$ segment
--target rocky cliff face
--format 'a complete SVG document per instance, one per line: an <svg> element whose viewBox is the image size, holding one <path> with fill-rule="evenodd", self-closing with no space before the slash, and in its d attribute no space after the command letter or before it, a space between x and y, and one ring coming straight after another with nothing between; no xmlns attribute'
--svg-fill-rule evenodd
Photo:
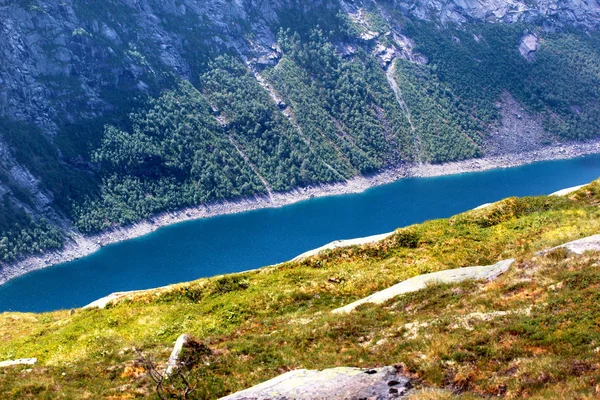
<svg viewBox="0 0 600 400"><path fill-rule="evenodd" d="M442 22L465 23L473 20L494 23L508 23L523 22L542 25L547 29L558 29L570 26L582 27L590 29L596 29L600 21L600 6L596 0L585 1L581 0L536 0L532 1L520 0L453 0L449 1L431 0L411 0L403 2L397 2L398 6L415 16L424 19L434 19Z"/></svg>
<svg viewBox="0 0 600 400"><path fill-rule="evenodd" d="M194 80L198 51L205 54L210 50L234 50L247 59L268 62L276 57L275 35L286 13L304 13L309 19L326 9L333 14L341 10L349 14L371 7L401 12L405 15L425 20L462 24L471 21L502 23L527 22L553 30L573 26L596 30L600 22L600 7L597 1L567 0L506 1L456 0L420 0L357 2L307 2L303 4L288 0L259 2L254 0L223 1L173 0L113 0L98 4L69 0L60 2L44 0L2 0L0 4L0 106L0 115L33 123L50 133L57 132L61 124L106 115L117 107L115 99L110 99L102 93L113 90L143 94L151 90L166 72Z"/></svg>
<svg viewBox="0 0 600 400"><path fill-rule="evenodd" d="M101 96L101 91L114 88L132 89L144 94L160 72L170 72L185 78L191 78L192 70L189 58L189 36L194 36L196 46L235 48L246 54L252 54L251 44L243 38L242 25L252 25L260 41L273 43L273 34L264 27L276 18L271 4L256 5L251 2L199 1L144 1L108 1L100 5L74 1L5 1L0 4L0 33L3 39L0 43L0 114L20 120L33 122L49 132L56 132L59 121L73 121L79 118L92 118L111 111L115 106Z"/></svg>

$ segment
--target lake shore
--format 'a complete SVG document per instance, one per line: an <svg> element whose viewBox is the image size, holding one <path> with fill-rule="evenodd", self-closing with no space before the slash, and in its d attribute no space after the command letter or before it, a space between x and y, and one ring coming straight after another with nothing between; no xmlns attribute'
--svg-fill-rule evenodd
<svg viewBox="0 0 600 400"><path fill-rule="evenodd" d="M517 154L508 154L433 165L429 164L408 164L385 170L372 176L359 176L342 183L303 188L284 193L275 193L271 197L261 196L233 201L227 201L158 214L148 220L132 225L111 230L97 235L85 236L72 232L63 249L38 256L29 257L8 265L4 265L0 271L0 284L32 271L67 262L92 254L104 246L148 234L162 227L181 222L227 214L232 214L264 208L280 207L313 198L363 192L369 188L394 182L402 178L415 177L430 177L513 167L541 161L573 158L589 154L600 153L600 140L548 146L536 150Z"/></svg>

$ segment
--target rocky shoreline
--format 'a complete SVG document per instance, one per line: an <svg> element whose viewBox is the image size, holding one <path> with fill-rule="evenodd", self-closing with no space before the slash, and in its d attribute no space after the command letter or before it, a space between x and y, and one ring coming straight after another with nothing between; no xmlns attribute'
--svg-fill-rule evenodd
<svg viewBox="0 0 600 400"><path fill-rule="evenodd" d="M408 177L430 177L488 170L492 169L513 167L541 161L573 158L589 154L600 153L600 139L586 142L554 145L519 154L506 154L441 164L402 165L371 176L359 176L342 183L297 189L286 193L275 193L271 197L263 196L233 201L227 201L159 214L146 221L91 236L83 236L73 232L62 250L26 258L15 263L3 266L0 272L0 284L32 271L77 259L91 254L107 245L142 236L152 232L161 227L185 221L227 214L232 214L264 208L280 207L312 198L362 192L372 187L386 184Z"/></svg>

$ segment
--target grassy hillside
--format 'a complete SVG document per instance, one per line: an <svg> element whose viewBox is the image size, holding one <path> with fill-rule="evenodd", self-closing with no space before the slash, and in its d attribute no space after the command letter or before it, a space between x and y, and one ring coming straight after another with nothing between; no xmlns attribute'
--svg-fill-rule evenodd
<svg viewBox="0 0 600 400"><path fill-rule="evenodd" d="M329 251L300 262L291 262L250 272L199 280L135 296L103 310L76 310L37 314L5 313L0 315L0 360L37 356L39 364L0 369L0 393L3 398L131 398L153 396L154 384L137 360L140 354L163 365L177 336L187 332L211 350L191 369L190 380L196 387L190 398L214 398L253 385L291 369L342 366L370 367L397 364L418 383L414 398L474 398L500 395L509 398L592 398L599 393L600 300L599 253L571 256L561 250L537 257L533 252L600 232L600 180L566 197L509 198L486 208L397 230L393 236L377 244ZM417 293L400 296L380 306L367 305L348 315L332 315L331 310L418 274L472 265L485 265L514 256L518 262L495 282L468 282L452 285L433 285ZM174 384L173 395L181 393Z"/></svg>

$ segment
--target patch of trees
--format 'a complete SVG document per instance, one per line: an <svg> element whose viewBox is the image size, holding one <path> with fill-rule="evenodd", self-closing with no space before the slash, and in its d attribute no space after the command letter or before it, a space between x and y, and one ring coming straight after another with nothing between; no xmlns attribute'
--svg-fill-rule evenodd
<svg viewBox="0 0 600 400"><path fill-rule="evenodd" d="M536 31L536 28L523 25L485 24L472 24L467 27L440 29L429 23L412 22L407 25L406 32L418 44L417 49L429 57L432 71L440 82L447 86L457 99L456 108L461 114L470 113L473 122L479 121L484 127L500 120L496 104L502 91L507 90L530 111L543 114L545 128L556 135L569 139L584 139L600 135L600 46L600 35L596 33L587 34L570 32L554 33L540 33L539 48L534 62L527 62L517 50L525 31Z"/></svg>
<svg viewBox="0 0 600 400"><path fill-rule="evenodd" d="M589 35L580 33L566 33L550 34L542 40L534 65L526 71L519 98L531 108L542 111L545 117L544 122L545 128L551 132L569 139L588 139L600 135L600 35L596 32Z"/></svg>
<svg viewBox="0 0 600 400"><path fill-rule="evenodd" d="M341 179L315 154L300 131L279 109L267 91L259 83L254 75L239 60L229 56L221 56L211 62L209 71L201 76L202 89L210 103L221 113L226 125L226 132L231 140L275 191L284 191L296 187L322 182L329 182Z"/></svg>
<svg viewBox="0 0 600 400"><path fill-rule="evenodd" d="M9 152L13 155L18 164L22 165L40 181L40 188L52 193L54 198L54 204L62 212L69 213L71 204L82 199L84 195L94 191L95 183L91 175L71 168L63 162L56 147L48 135L44 134L39 128L33 125L6 119L0 119L0 138L8 147Z"/></svg>
<svg viewBox="0 0 600 400"><path fill-rule="evenodd" d="M384 71L375 58L359 47L352 57L341 57L321 31L315 29L308 40L303 40L301 36L287 31L280 32L279 42L285 56L281 63L268 74L275 85L291 103L304 132L315 137L325 133L334 146L345 149L352 167L363 173L379 169L391 160L392 163L417 159L425 161L440 162L462 159L479 155L478 143L481 126L461 108L457 97L444 87L426 67L421 68L403 60L399 60L404 67L394 78L400 80L400 99L396 98ZM408 106L405 110L400 102L404 102Z"/></svg>
<svg viewBox="0 0 600 400"><path fill-rule="evenodd" d="M87 232L100 230L116 224L122 225L136 222L157 212L201 204L213 201L266 192L265 188L231 142L212 114L210 107L200 92L187 82L181 82L175 89L163 92L157 99L149 99L146 107L130 115L132 129L130 133L113 126L107 126L100 147L94 152L93 160L101 166L102 176L101 195L95 198L90 197L82 204L75 205L78 227Z"/></svg>
<svg viewBox="0 0 600 400"><path fill-rule="evenodd" d="M60 229L44 219L34 219L22 210L12 205L8 196L4 196L0 202L0 261L5 262L11 262L21 256L29 254L41 254L43 251L62 248L64 241L64 237Z"/></svg>
<svg viewBox="0 0 600 400"><path fill-rule="evenodd" d="M475 141L483 131L480 123L461 107L460 101L448 86L441 82L429 66L415 64L405 60L397 60L395 77L398 85L402 88L402 96L410 113L412 123L422 145L422 161L437 163L476 157L480 156L480 151Z"/></svg>
<svg viewBox="0 0 600 400"><path fill-rule="evenodd" d="M386 140L383 124L377 118L375 107L377 102L371 94L365 79L367 72L364 64L359 61L345 61L336 52L332 43L328 42L322 31L314 30L307 41L301 39L300 35L289 32L280 32L279 43L284 53L310 76L317 90L317 100L328 114L338 130L337 134L353 145L354 151L349 154L354 160L354 166L362 173L372 172L382 167L386 158L389 154L390 144Z"/></svg>

